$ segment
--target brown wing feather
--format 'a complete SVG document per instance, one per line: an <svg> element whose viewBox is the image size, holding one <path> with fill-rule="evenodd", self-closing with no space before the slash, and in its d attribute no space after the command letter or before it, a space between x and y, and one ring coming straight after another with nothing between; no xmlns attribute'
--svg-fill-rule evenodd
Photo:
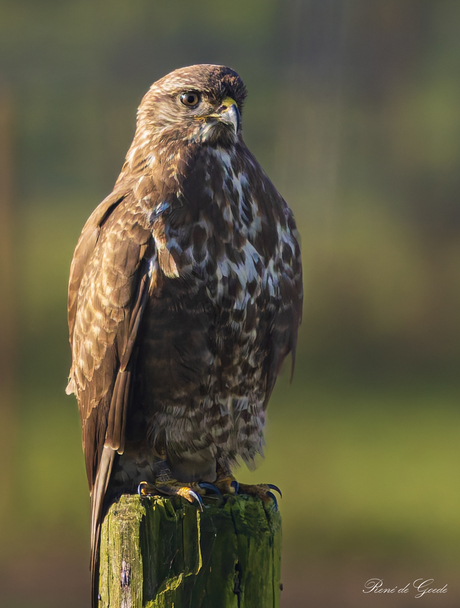
<svg viewBox="0 0 460 608"><path fill-rule="evenodd" d="M75 322L75 318L79 288L87 263L93 252L97 242L100 233L101 227L104 221L113 210L123 199L127 194L119 190L115 190L96 208L87 221L84 226L75 250L71 265L70 271L68 293L68 312L69 340L72 346L72 341Z"/></svg>
<svg viewBox="0 0 460 608"><path fill-rule="evenodd" d="M244 146L244 156L251 161L244 165L249 168L249 181L252 185L252 196L257 201L261 222L261 229L256 240L258 250L264 252L267 260L271 260L276 271L278 286L274 291L273 300L267 301L265 310L261 310L259 322L266 321L268 329L263 346L267 353L265 364L266 391L265 406L266 408L284 360L290 352L292 359L292 376L294 368L298 329L301 322L303 297L301 252L299 244L300 238L293 215L287 204L248 149Z"/></svg>
<svg viewBox="0 0 460 608"><path fill-rule="evenodd" d="M141 318L148 298L149 264L146 254L154 254L151 233L142 225L142 213L129 193L117 191L101 203L85 225L74 255L69 284L69 317L70 339L73 357L68 392L75 392L79 404L87 475L91 493L91 558L92 604L97 605L98 548L105 496L116 452L123 453L127 411L129 403L132 378L135 366L135 344Z"/></svg>
<svg viewBox="0 0 460 608"><path fill-rule="evenodd" d="M93 486L103 445L119 451L123 450L123 432L131 373L128 366L145 300L147 268L146 262L142 263L152 235L141 225L141 212L133 202L131 195L107 198L97 209L85 226L74 257L69 290L69 323L71 327L71 343L73 358L69 388L77 394L83 430L83 441L89 486Z"/></svg>
<svg viewBox="0 0 460 608"><path fill-rule="evenodd" d="M270 369L268 375L269 397L273 389L284 358L290 353L292 358L291 379L294 371L296 348L298 331L302 316L303 289L302 284L302 268L299 241L300 239L292 213L283 201L284 210L286 221L284 231L296 237L287 245L281 238L279 256L279 286L280 304L275 315L271 329L272 352Z"/></svg>

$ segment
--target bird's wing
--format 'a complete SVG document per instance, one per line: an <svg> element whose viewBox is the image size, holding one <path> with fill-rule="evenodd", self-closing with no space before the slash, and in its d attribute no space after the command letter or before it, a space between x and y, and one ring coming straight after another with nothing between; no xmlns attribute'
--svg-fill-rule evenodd
<svg viewBox="0 0 460 608"><path fill-rule="evenodd" d="M80 411L87 476L91 492L91 555L92 605L97 606L98 549L105 494L108 486L115 454L123 452L124 447L126 416L129 403L131 378L134 372L136 355L135 347L139 326L148 297L150 258L154 251L152 237L143 220L143 215L131 192L113 192L93 213L84 227L73 258L70 275L68 309L72 364L68 391L76 394Z"/></svg>
<svg viewBox="0 0 460 608"><path fill-rule="evenodd" d="M270 343L270 356L268 360L267 389L266 405L273 389L283 361L290 352L292 359L291 380L294 369L298 330L301 322L303 297L302 276L302 268L299 243L299 235L291 212L283 200L284 206L285 224L279 228L280 239L274 266L277 271L278 283L276 311L271 319L269 335Z"/></svg>
<svg viewBox="0 0 460 608"><path fill-rule="evenodd" d="M87 264L93 253L100 235L101 227L107 218L111 213L122 201L127 196L125 191L115 190L96 208L89 218L84 226L75 250L71 265L69 280L68 295L68 314L69 340L72 347L72 342L75 323L75 319L80 285ZM68 393L75 392L71 388Z"/></svg>
<svg viewBox="0 0 460 608"><path fill-rule="evenodd" d="M273 185L251 153L246 148L246 153L250 160L249 180L252 185L252 198L258 202L260 226L255 243L257 250L263 252L268 267L264 279L269 296L264 309L260 313L261 317L259 321L261 325L265 324L267 329L262 345L267 354L265 361L266 396L265 403L266 407L285 357L291 352L292 366L291 378L293 373L298 330L301 322L303 297L301 256L299 242L300 238L291 210Z"/></svg>
<svg viewBox="0 0 460 608"><path fill-rule="evenodd" d="M133 362L132 352L148 291L148 262L146 258L147 249L152 246L152 238L142 219L142 213L129 193L113 194L99 206L86 223L76 249L72 264L69 286L69 321L72 362L68 392L74 392L78 400L83 432L83 442L88 480L91 489L95 481L104 445L119 452L123 452L124 426L129 390L129 383Z"/></svg>

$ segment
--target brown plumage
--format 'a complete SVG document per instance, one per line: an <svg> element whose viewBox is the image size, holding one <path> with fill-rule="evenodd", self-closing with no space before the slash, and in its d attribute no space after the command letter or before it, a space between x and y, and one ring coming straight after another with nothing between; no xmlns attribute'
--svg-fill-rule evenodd
<svg viewBox="0 0 460 608"><path fill-rule="evenodd" d="M218 471L229 471L239 458L250 464L262 447L265 410L283 359L294 351L301 314L302 291L300 254L293 214L242 141L240 115L246 91L237 73L223 66L199 65L177 70L154 83L139 107L136 133L113 191L94 211L82 231L71 265L68 308L72 364L67 392L75 392L81 415L84 451L92 504L92 546L93 606L97 605L97 557L101 519L109 504L124 492L133 493L143 479L152 483L167 470L178 482L215 481Z"/></svg>

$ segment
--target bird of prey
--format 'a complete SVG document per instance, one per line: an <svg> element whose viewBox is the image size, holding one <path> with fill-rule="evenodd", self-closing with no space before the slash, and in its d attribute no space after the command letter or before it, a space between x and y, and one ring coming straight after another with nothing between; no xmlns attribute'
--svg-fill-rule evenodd
<svg viewBox="0 0 460 608"><path fill-rule="evenodd" d="M92 602L97 607L98 550L101 521L109 505L123 493L180 495L192 502L211 488L234 493L238 487L230 471L239 459L250 465L262 448L267 404L284 358L295 350L302 303L301 259L296 226L291 211L242 140L241 115L246 89L238 74L228 67L204 64L178 69L154 83L141 102L134 139L112 193L97 207L84 226L71 263L68 300L68 315L72 362L67 393L75 393L80 410L86 469L91 494ZM244 486L243 491L267 497L270 486Z"/></svg>

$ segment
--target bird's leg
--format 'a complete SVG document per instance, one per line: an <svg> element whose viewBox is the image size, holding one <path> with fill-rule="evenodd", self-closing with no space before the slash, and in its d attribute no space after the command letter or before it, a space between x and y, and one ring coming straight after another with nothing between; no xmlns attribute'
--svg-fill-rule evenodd
<svg viewBox="0 0 460 608"><path fill-rule="evenodd" d="M140 496L160 495L167 496L181 496L191 503L197 502L200 510L203 510L203 503L200 494L205 496L207 486L211 488L210 484L200 484L196 482L188 483L180 482L173 479L166 460L157 463L158 474L153 484L146 481L141 481L138 487L138 492ZM213 491L218 493L216 490L212 489Z"/></svg>
<svg viewBox="0 0 460 608"><path fill-rule="evenodd" d="M173 479L166 460L158 464L158 473L153 484L143 480L138 487L138 492L140 496L160 495L165 496L181 496L191 503L197 502L201 511L203 507L202 497L212 492L218 496L244 494L258 497L265 503L274 502L276 510L279 506L273 491L277 492L281 495L280 489L275 484L262 484L252 485L239 483L232 474L229 468L219 463L217 469L217 478L213 483L205 482L195 482L185 483Z"/></svg>
<svg viewBox="0 0 460 608"><path fill-rule="evenodd" d="M278 504L277 499L273 491L279 492L280 497L282 497L281 491L276 485L272 484L259 484L255 485L249 484L238 484L237 494L245 494L258 497L264 502L267 503L273 501L275 505L275 509L278 510Z"/></svg>
<svg viewBox="0 0 460 608"><path fill-rule="evenodd" d="M249 484L240 484L231 473L230 469L221 463L219 463L217 470L217 478L213 485L217 489L223 494L244 494L258 497L265 503L273 501L277 510L278 506L276 497L273 493L273 491L277 491L282 498L281 490L274 484L259 484L255 485Z"/></svg>
<svg viewBox="0 0 460 608"><path fill-rule="evenodd" d="M197 502L200 510L203 510L203 503L199 494L192 489L192 484L185 484L172 480L168 482L160 482L156 481L155 484L151 484L145 481L140 482L138 488L138 492L140 496L162 495L167 496L180 496L184 498L190 503Z"/></svg>
<svg viewBox="0 0 460 608"><path fill-rule="evenodd" d="M217 476L216 480L212 485L218 489L222 494L234 494L238 493L239 484L235 478L232 474L229 466L220 460L218 460L217 467Z"/></svg>

